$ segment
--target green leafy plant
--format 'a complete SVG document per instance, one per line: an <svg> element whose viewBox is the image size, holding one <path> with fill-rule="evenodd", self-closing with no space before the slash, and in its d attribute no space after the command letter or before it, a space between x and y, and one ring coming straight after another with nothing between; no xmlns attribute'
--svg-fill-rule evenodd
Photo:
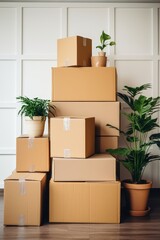
<svg viewBox="0 0 160 240"><path fill-rule="evenodd" d="M18 113L19 114L30 117L32 120L34 116L42 116L42 120L43 119L48 116L49 113L54 116L55 106L50 104L50 100L42 99L41 99L37 97L32 99L25 96L20 96L16 98L22 105Z"/></svg>
<svg viewBox="0 0 160 240"><path fill-rule="evenodd" d="M151 87L150 84L145 84L138 87L134 87L136 88L125 86L123 90L127 92L127 94L118 93L118 96L128 105L130 112L123 112L124 116L128 119L128 125L126 131L123 131L109 124L106 125L117 130L122 134L124 142L126 147L122 148L112 149L107 149L106 151L113 155L115 155L117 158L130 173L132 178L131 183L143 183L142 176L146 166L151 162L156 160L160 160L160 155L153 154L151 151L151 146L156 145L160 148L160 137L158 121L154 114L159 111L160 103L160 97L153 98L151 97L147 97L141 94L142 91L147 89ZM153 131L157 130L157 133L153 133L152 129Z"/></svg>
<svg viewBox="0 0 160 240"><path fill-rule="evenodd" d="M103 31L102 30L102 34L100 36L100 45L96 46L97 49L98 47L101 51L105 50L103 49L106 48L108 44L109 45L112 46L116 44L114 41L111 41L111 36L107 34Z"/></svg>

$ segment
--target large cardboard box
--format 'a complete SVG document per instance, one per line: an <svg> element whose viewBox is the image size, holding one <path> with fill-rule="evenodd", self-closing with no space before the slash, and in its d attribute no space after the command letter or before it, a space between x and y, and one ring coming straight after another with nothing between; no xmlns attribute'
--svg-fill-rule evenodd
<svg viewBox="0 0 160 240"><path fill-rule="evenodd" d="M98 153L104 153L107 151L105 150L111 148L113 149L118 148L118 137L114 137L110 136L109 137L105 136L96 136L95 141L95 152Z"/></svg>
<svg viewBox="0 0 160 240"><path fill-rule="evenodd" d="M37 226L41 225L42 221L42 215L44 203L43 202L43 195L45 190L46 180L46 174L44 173L21 173L13 172L12 175L5 179L4 184L4 224L7 225L33 225Z"/></svg>
<svg viewBox="0 0 160 240"><path fill-rule="evenodd" d="M50 119L50 143L51 157L57 157L78 158L85 158L90 156L94 154L95 152L95 118L93 117L55 117Z"/></svg>
<svg viewBox="0 0 160 240"><path fill-rule="evenodd" d="M47 137L34 138L30 138L23 136L19 137L17 137L16 146L16 171L21 172L48 172L50 169L50 165L49 146L49 138Z"/></svg>
<svg viewBox="0 0 160 240"><path fill-rule="evenodd" d="M57 44L57 63L58 67L75 66L91 66L92 46L92 40L88 38L86 38L79 36L75 36L66 38L60 39L58 39Z"/></svg>
<svg viewBox="0 0 160 240"><path fill-rule="evenodd" d="M117 82L116 81L116 69L113 67L84 67L80 68L73 67L69 68L52 68L52 101L116 101Z"/></svg>
<svg viewBox="0 0 160 240"><path fill-rule="evenodd" d="M74 159L60 158L53 158L52 161L52 179L55 181L106 181L110 180L112 181L116 180L116 159L112 156L109 154L97 154L85 159L80 159L72 158Z"/></svg>
<svg viewBox="0 0 160 240"><path fill-rule="evenodd" d="M91 116L95 117L96 132L96 136L119 136L119 131L115 130L117 129L110 128L106 126L107 123L112 125L118 128L120 127L120 102L56 102L58 101L52 103L56 106L56 115L59 116L84 116L88 117Z"/></svg>
<svg viewBox="0 0 160 240"><path fill-rule="evenodd" d="M100 182L55 182L51 179L50 183L50 187L49 192L50 190L49 205L49 222L60 222L97 223L120 223L120 192L121 186L120 182L116 181Z"/></svg>

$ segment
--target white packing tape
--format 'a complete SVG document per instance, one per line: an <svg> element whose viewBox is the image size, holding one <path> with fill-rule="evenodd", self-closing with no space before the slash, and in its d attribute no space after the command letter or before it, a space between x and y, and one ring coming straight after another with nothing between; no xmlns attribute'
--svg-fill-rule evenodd
<svg viewBox="0 0 160 240"><path fill-rule="evenodd" d="M65 131L69 131L70 129L70 118L68 117L64 117L63 122L63 127Z"/></svg>
<svg viewBox="0 0 160 240"><path fill-rule="evenodd" d="M69 59L65 59L64 61L64 65L65 67L69 66Z"/></svg>
<svg viewBox="0 0 160 240"><path fill-rule="evenodd" d="M71 150L69 149L64 149L64 158L70 158L71 156Z"/></svg>
<svg viewBox="0 0 160 240"><path fill-rule="evenodd" d="M19 185L20 193L21 195L25 195L26 193L26 186L25 179L24 178L20 178L19 181Z"/></svg>
<svg viewBox="0 0 160 240"><path fill-rule="evenodd" d="M87 66L87 61L85 60L83 60L83 65L84 67Z"/></svg>
<svg viewBox="0 0 160 240"><path fill-rule="evenodd" d="M18 223L20 226L24 226L25 224L25 216L22 214L19 215Z"/></svg>
<svg viewBox="0 0 160 240"><path fill-rule="evenodd" d="M28 147L29 149L33 147L34 142L34 138L33 137L29 137L28 140Z"/></svg>
<svg viewBox="0 0 160 240"><path fill-rule="evenodd" d="M29 167L28 171L31 172L35 172L36 170L35 164L31 164Z"/></svg>
<svg viewBox="0 0 160 240"><path fill-rule="evenodd" d="M83 38L83 47L86 47L87 45L87 39L85 38Z"/></svg>

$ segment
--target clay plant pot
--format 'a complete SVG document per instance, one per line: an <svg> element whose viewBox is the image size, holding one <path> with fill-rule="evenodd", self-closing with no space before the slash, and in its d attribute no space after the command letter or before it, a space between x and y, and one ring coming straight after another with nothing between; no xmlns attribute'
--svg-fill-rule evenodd
<svg viewBox="0 0 160 240"><path fill-rule="evenodd" d="M144 184L136 184L130 183L126 181L123 181L123 185L125 190L126 203L127 209L130 215L133 216L144 216L148 214L150 210L150 209L148 206L148 200L150 191L152 184L152 182L148 182Z"/></svg>
<svg viewBox="0 0 160 240"><path fill-rule="evenodd" d="M103 56L92 56L91 59L91 63L92 67L106 67L107 59L107 57Z"/></svg>
<svg viewBox="0 0 160 240"><path fill-rule="evenodd" d="M44 129L45 123L46 118L44 116L43 118L40 116L34 116L32 120L30 117L25 117L25 121L27 132L28 137L32 138L36 137L40 137L43 136Z"/></svg>

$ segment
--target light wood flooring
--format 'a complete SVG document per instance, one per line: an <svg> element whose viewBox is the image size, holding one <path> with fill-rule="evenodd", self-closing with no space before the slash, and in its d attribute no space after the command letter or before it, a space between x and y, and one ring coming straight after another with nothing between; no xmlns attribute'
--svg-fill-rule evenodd
<svg viewBox="0 0 160 240"><path fill-rule="evenodd" d="M3 226L3 193L0 189L0 240L11 240L15 239L22 240L26 240L41 239L45 240L49 239L58 240L68 240L72 239L79 240L137 240L153 240L155 239L160 240L160 190L154 190L151 192L149 204L151 208L151 212L149 216L143 217L131 217L126 214L122 210L122 219L121 224L52 224L46 223L40 227L25 227ZM124 199L122 194L122 204ZM122 208L123 210L123 203Z"/></svg>

